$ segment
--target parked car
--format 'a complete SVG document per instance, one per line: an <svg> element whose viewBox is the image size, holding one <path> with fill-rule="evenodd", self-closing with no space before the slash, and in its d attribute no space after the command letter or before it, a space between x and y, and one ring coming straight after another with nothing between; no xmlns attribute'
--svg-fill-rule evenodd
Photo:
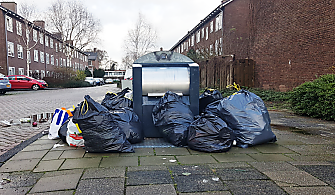
<svg viewBox="0 0 335 195"><path fill-rule="evenodd" d="M0 75L0 94L4 94L11 89L11 85L8 79L8 78L3 75Z"/></svg>
<svg viewBox="0 0 335 195"><path fill-rule="evenodd" d="M87 82L92 86L96 86L97 84L94 78L92 77L86 77L85 80Z"/></svg>
<svg viewBox="0 0 335 195"><path fill-rule="evenodd" d="M113 83L113 79L106 79L105 82L107 84L112 84Z"/></svg>
<svg viewBox="0 0 335 195"><path fill-rule="evenodd" d="M9 75L8 77L9 81L11 84L11 89L31 89L35 90L47 88L48 86L48 84L43 80L41 80L30 77L23 75Z"/></svg>
<svg viewBox="0 0 335 195"><path fill-rule="evenodd" d="M99 78L94 78L95 82L96 80L96 85L98 86L102 85L102 84Z"/></svg>

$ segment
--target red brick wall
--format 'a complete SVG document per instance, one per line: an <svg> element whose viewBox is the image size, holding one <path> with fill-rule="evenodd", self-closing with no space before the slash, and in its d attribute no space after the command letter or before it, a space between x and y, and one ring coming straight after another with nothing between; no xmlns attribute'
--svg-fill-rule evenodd
<svg viewBox="0 0 335 195"><path fill-rule="evenodd" d="M251 58L256 61L255 72L255 83L257 87L272 88L279 90L287 90L299 85L304 82L313 80L317 76L329 73L334 73L329 68L335 64L335 1L327 0L265 0L261 1L253 0L252 18L253 24L251 28L253 37L251 41Z"/></svg>
<svg viewBox="0 0 335 195"><path fill-rule="evenodd" d="M4 12L2 11L0 11L0 45L0 65L2 68L2 69L0 68L0 73L7 75L7 71L6 58L7 54L6 43L6 37L1 35L5 35L5 19Z"/></svg>

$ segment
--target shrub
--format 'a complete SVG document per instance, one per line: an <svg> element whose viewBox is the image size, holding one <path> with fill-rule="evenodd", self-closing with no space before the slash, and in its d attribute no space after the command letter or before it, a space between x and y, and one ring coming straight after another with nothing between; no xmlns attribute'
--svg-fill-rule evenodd
<svg viewBox="0 0 335 195"><path fill-rule="evenodd" d="M335 120L335 74L327 74L329 75L324 75L317 79L311 82L307 82L297 87L291 92L290 97L290 101L292 109L295 113L302 115L306 115L312 117L319 118L327 120Z"/></svg>

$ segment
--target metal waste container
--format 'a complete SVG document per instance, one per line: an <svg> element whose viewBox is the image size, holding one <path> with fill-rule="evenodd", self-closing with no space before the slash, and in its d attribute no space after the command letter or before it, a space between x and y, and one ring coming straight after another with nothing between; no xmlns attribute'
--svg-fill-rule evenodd
<svg viewBox="0 0 335 195"><path fill-rule="evenodd" d="M189 102L190 108L194 115L199 115L199 65L197 64L189 58L181 54L170 51L157 51L145 55L136 60L133 64L133 107L134 111L140 118L145 137L162 137L162 136L155 127L153 123L152 114L153 107L156 105L159 100L167 91L171 91L177 94L187 102Z"/></svg>

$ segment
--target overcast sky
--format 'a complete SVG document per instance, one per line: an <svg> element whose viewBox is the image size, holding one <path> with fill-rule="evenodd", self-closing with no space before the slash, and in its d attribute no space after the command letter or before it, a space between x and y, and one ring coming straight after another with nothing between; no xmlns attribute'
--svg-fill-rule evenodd
<svg viewBox="0 0 335 195"><path fill-rule="evenodd" d="M146 21L152 25L158 33L159 38L156 51L162 46L164 50L168 50L174 45L196 25L220 4L222 0L171 0L167 1L161 0L81 0L88 9L96 18L100 20L102 26L102 30L99 37L102 41L96 48L107 51L110 58L119 63L124 55L124 52L122 48L123 41L126 37L128 30L134 28L140 11L145 17ZM11 0L16 2L19 8L19 3L26 2L36 4L38 11L42 12L46 11L49 6L54 0Z"/></svg>

